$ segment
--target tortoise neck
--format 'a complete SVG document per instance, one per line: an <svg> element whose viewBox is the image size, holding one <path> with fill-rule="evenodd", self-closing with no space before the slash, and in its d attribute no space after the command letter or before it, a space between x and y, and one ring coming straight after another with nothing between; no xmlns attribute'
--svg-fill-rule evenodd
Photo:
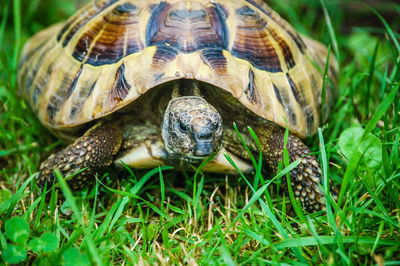
<svg viewBox="0 0 400 266"><path fill-rule="evenodd" d="M184 79L180 80L177 80L173 85L171 96L171 100L177 98L185 96L194 96L203 97L200 90L200 85L198 81L194 80L189 80Z"/></svg>

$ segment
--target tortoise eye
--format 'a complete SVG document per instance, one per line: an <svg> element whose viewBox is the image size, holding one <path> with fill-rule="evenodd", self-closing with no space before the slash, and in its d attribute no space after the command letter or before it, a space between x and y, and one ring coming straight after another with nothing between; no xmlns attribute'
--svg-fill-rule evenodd
<svg viewBox="0 0 400 266"><path fill-rule="evenodd" d="M186 125L181 121L180 121L178 125L178 130L179 128L180 132L185 133L189 130L188 129Z"/></svg>

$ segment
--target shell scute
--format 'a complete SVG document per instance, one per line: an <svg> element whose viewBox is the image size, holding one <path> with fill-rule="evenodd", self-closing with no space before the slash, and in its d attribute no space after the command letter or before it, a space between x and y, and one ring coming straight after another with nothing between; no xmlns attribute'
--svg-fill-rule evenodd
<svg viewBox="0 0 400 266"><path fill-rule="evenodd" d="M259 13L247 6L245 6L236 10L235 15L236 13L237 28L232 49L231 50L232 55L246 60L256 67L269 72L282 72L280 60L268 34L267 23L266 21L262 19Z"/></svg>
<svg viewBox="0 0 400 266"><path fill-rule="evenodd" d="M225 56L222 49L210 48L210 49L206 49L202 50L201 55L202 60L212 69L218 74L216 75L226 75L227 63L226 57Z"/></svg>
<svg viewBox="0 0 400 266"><path fill-rule="evenodd" d="M96 66L100 66L106 64L111 64L117 62L122 58L127 55L141 51L144 47L139 35L139 23L137 14L138 10L135 5L126 3L117 6L110 10L107 10L103 15L93 19L91 27L86 27L80 31L82 31L81 36L75 46L72 56L80 62L90 64Z"/></svg>
<svg viewBox="0 0 400 266"><path fill-rule="evenodd" d="M208 47L215 48L226 49L228 41L228 34L223 13L217 5L205 6L195 2L188 7L185 1L172 5L166 2L162 2L152 9L152 14L146 32L146 42L147 46L155 46L168 44L171 47L183 53L191 53Z"/></svg>
<svg viewBox="0 0 400 266"><path fill-rule="evenodd" d="M88 5L86 9L78 13L70 19L60 31L57 37L57 41L61 41L63 37L62 45L63 47L67 46L70 41L77 32L82 28L91 20L94 18L105 9L119 0L112 0L110 1L100 1L100 3L94 3L90 6ZM65 37L63 39L64 33L67 33Z"/></svg>
<svg viewBox="0 0 400 266"><path fill-rule="evenodd" d="M125 68L124 64L121 64L116 73L115 80L110 93L110 97L109 101L114 104L117 102L123 101L126 96L128 95L129 91L131 88L131 86L127 81L125 77Z"/></svg>

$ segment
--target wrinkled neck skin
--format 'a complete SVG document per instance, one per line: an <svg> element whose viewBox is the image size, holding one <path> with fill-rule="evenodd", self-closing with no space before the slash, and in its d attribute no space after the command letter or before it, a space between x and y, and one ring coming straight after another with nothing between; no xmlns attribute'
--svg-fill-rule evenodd
<svg viewBox="0 0 400 266"><path fill-rule="evenodd" d="M222 118L218 111L202 97L197 87L191 88L191 95L182 96L182 89L177 87L173 90L171 99L165 111L162 123L162 138L171 164L185 168L186 165L195 165L202 162L204 159L218 151L221 145L222 133Z"/></svg>

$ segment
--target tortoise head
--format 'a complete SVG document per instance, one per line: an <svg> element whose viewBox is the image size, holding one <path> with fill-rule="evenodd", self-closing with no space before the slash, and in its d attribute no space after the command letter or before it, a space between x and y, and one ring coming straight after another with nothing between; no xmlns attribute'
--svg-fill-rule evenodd
<svg viewBox="0 0 400 266"><path fill-rule="evenodd" d="M187 157L192 158L205 157L210 155L218 150L221 144L222 128L222 119L217 110L204 99L198 96L184 96L180 97L172 98L167 107L165 113L162 128L162 136L166 150L172 157Z"/></svg>

